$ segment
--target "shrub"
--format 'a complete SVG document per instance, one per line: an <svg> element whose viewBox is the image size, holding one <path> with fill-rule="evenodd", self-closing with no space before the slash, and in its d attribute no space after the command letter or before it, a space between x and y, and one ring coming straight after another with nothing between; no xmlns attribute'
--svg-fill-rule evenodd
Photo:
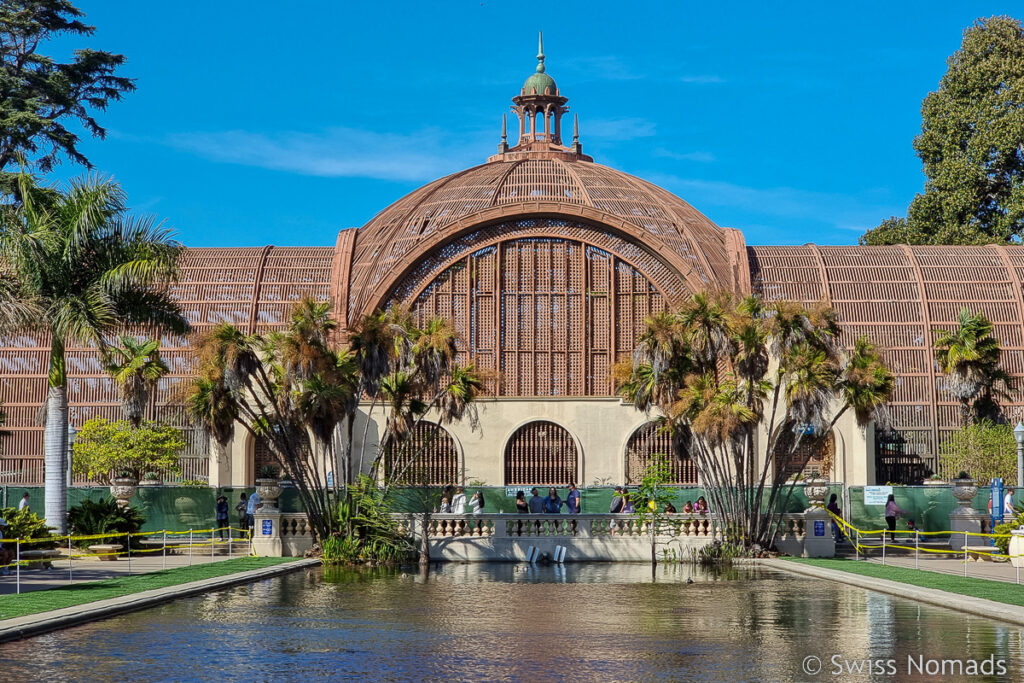
<svg viewBox="0 0 1024 683"><path fill-rule="evenodd" d="M949 439L941 444L939 456L940 470L947 478L954 472L971 473L979 486L986 486L992 478L1000 477L1007 481L1016 480L1016 443L1011 425L983 421L969 426L951 435Z"/></svg>
<svg viewBox="0 0 1024 683"><path fill-rule="evenodd" d="M400 534L396 523L390 516L390 507L373 481L365 475L347 489L345 498L338 504L338 524L343 533L324 539L321 546L324 563L337 563L366 561L386 563L398 562L411 557L413 549L408 539Z"/></svg>
<svg viewBox="0 0 1024 683"><path fill-rule="evenodd" d="M1018 506L1016 509L1016 518L997 525L992 532L995 534L1009 534L1011 530L1015 530L1024 525L1024 507ZM1008 549L1010 538L999 538L993 539L1001 554L1008 554Z"/></svg>
<svg viewBox="0 0 1024 683"><path fill-rule="evenodd" d="M137 509L130 507L121 508L114 499L109 497L98 501L85 500L79 505L72 507L68 512L68 522L74 536L94 536L112 532L112 535L79 542L80 547L104 543L124 542L126 534L139 534L145 519ZM132 547L138 547L142 539L132 538Z"/></svg>
<svg viewBox="0 0 1024 683"><path fill-rule="evenodd" d="M51 533L45 521L29 510L19 510L13 506L6 508L0 508L0 516L9 524L3 531L4 537L8 539L18 538L25 539L51 539ZM55 547L58 539L54 536L53 540L32 544L26 549L46 549Z"/></svg>

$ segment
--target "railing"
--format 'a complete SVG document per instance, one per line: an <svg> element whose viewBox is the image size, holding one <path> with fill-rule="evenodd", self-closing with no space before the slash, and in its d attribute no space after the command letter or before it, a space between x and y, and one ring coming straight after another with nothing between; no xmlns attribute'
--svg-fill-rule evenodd
<svg viewBox="0 0 1024 683"><path fill-rule="evenodd" d="M307 538L312 536L312 528L305 513L282 513L280 523L281 535L283 538L292 537Z"/></svg>
<svg viewBox="0 0 1024 683"><path fill-rule="evenodd" d="M714 516L703 514L686 514L664 515L659 520L643 519L636 515L621 514L496 514L464 515L438 513L431 514L427 524L427 534L429 539L498 537L505 538L530 537L625 538L650 536L651 525L656 523L655 535L665 537L721 538L720 528ZM423 513L396 513L391 516L398 522L401 532L411 535L419 535L422 529Z"/></svg>

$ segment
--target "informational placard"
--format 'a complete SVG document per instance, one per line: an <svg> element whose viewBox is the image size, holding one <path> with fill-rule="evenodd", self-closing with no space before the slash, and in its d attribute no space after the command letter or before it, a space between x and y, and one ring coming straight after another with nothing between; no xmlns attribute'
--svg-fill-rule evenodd
<svg viewBox="0 0 1024 683"><path fill-rule="evenodd" d="M814 530L813 535L816 537L825 537L825 520L814 520Z"/></svg>
<svg viewBox="0 0 1024 683"><path fill-rule="evenodd" d="M529 496L532 487L518 486L509 486L505 488L505 493L506 497L512 498L516 497L518 492L521 491L524 493L524 496Z"/></svg>
<svg viewBox="0 0 1024 683"><path fill-rule="evenodd" d="M893 493L893 486L866 486L864 489L864 505L886 505L889 496Z"/></svg>
<svg viewBox="0 0 1024 683"><path fill-rule="evenodd" d="M269 519L262 520L261 535L272 535L273 531L273 520Z"/></svg>

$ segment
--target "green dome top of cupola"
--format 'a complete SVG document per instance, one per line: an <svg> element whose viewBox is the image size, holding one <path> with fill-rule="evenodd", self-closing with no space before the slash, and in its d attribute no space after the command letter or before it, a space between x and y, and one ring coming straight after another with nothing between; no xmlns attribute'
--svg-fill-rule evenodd
<svg viewBox="0 0 1024 683"><path fill-rule="evenodd" d="M539 47L537 56L538 62L536 69L536 73L532 74L524 83L523 90L523 95L542 95L546 94L553 95L558 95L557 85L552 77L545 73L545 56L543 52L543 41L542 32L539 35Z"/></svg>

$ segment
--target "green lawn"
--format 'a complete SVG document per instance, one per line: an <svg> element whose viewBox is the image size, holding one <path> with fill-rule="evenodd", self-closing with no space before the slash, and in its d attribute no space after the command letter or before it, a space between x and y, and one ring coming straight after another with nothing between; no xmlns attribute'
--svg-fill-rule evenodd
<svg viewBox="0 0 1024 683"><path fill-rule="evenodd" d="M62 587L17 594L0 596L0 620L43 612L136 593L171 586L257 569L261 569L296 560L300 558L247 557L178 568L93 582L80 583Z"/></svg>
<svg viewBox="0 0 1024 683"><path fill-rule="evenodd" d="M848 559L802 558L785 557L785 560L818 567L837 570L869 577L889 580L925 588L935 589L972 597L981 598L1016 606L1024 606L1024 588L1015 584L991 580L965 577L900 567L885 566L873 563Z"/></svg>

